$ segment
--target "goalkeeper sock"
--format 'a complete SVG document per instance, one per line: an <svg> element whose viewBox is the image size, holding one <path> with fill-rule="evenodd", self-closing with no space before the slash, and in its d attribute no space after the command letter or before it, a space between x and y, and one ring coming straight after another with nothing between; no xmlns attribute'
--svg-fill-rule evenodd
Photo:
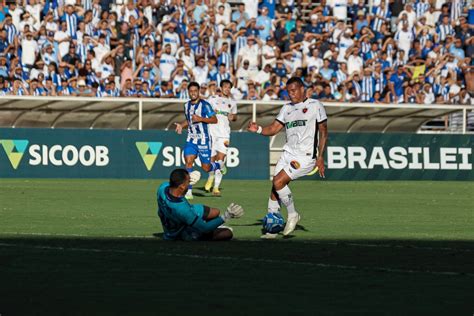
<svg viewBox="0 0 474 316"><path fill-rule="evenodd" d="M208 179L212 179L211 178L213 179L215 174L215 171L209 171L208 175Z"/></svg>
<svg viewBox="0 0 474 316"><path fill-rule="evenodd" d="M280 211L280 205L278 201L277 200L275 201L270 198L269 197L268 203L268 207L267 212L270 213L279 213Z"/></svg>
<svg viewBox="0 0 474 316"><path fill-rule="evenodd" d="M216 170L215 173L215 179L214 188L217 188L218 189L222 180L223 176L221 171L220 170Z"/></svg>
<svg viewBox="0 0 474 316"><path fill-rule="evenodd" d="M290 188L286 185L286 186L279 190L277 190L280 200L285 206L287 209L288 213L288 217L289 217L296 214L297 213L295 207L292 195Z"/></svg>

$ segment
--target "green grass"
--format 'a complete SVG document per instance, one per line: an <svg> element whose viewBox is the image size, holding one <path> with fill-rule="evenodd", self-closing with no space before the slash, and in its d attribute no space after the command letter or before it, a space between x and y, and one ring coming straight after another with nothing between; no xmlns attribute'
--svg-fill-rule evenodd
<svg viewBox="0 0 474 316"><path fill-rule="evenodd" d="M260 220L265 213L270 181L224 181L223 198L195 197L195 202L223 208L231 202L241 203L247 212L244 217L229 223L234 229L236 240L226 243L200 243L166 242L152 235L162 232L156 213L155 189L162 181L102 180L10 180L0 179L0 315L62 314L197 315L339 315L343 314L384 315L473 315L474 305L474 182L320 182L300 181L292 184L296 205L303 218L293 238L268 241L260 241Z"/></svg>

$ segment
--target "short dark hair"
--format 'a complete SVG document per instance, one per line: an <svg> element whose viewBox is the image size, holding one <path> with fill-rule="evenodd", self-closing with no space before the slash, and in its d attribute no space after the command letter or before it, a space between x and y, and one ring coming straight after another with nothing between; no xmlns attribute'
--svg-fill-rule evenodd
<svg viewBox="0 0 474 316"><path fill-rule="evenodd" d="M189 89L194 86L195 87L199 88L197 89L200 90L200 86L199 83L198 83L194 81L190 83L189 82L188 89Z"/></svg>
<svg viewBox="0 0 474 316"><path fill-rule="evenodd" d="M221 81L220 84L221 89L224 85L225 84L229 84L232 89L233 85L231 81L227 79L225 79Z"/></svg>
<svg viewBox="0 0 474 316"><path fill-rule="evenodd" d="M292 77L287 81L286 86L293 84L296 84L301 87L304 87L303 80L302 82L301 78L297 77Z"/></svg>
<svg viewBox="0 0 474 316"><path fill-rule="evenodd" d="M170 188L176 188L185 182L187 177L189 176L189 174L187 170L180 168L182 169L176 169L171 172L169 180Z"/></svg>

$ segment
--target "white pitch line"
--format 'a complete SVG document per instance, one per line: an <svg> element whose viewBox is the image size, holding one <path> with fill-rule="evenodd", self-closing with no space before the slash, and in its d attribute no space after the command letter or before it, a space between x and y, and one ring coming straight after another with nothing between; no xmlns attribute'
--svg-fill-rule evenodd
<svg viewBox="0 0 474 316"><path fill-rule="evenodd" d="M188 254L166 253L153 253L142 251L137 251L114 249L80 248L72 248L52 246L31 246L22 244L4 243L0 243L0 247L13 247L46 250L74 251L81 252L106 253L131 254L136 254L143 255L152 254L165 257L172 257L205 260L218 260L233 261L237 260L258 263L288 265L295 265L308 266L322 268L367 271L395 273L408 274L427 274L445 276L461 276L474 277L474 273L469 273L445 271L417 270L407 269L402 269L382 267L377 267L334 264L320 263L313 262L281 260L246 257L218 256L209 256Z"/></svg>
<svg viewBox="0 0 474 316"><path fill-rule="evenodd" d="M409 249L419 250L442 251L472 252L474 252L474 249L446 247L437 247L419 246L407 244L400 245L394 244L381 244L359 243L355 243L340 241L342 242L322 241L314 241L302 240L297 243L308 244L343 246L365 247L372 248L386 248ZM0 232L0 236L5 235L32 236L40 236L63 237L101 238L120 239L156 239L156 237L149 235L121 235L99 236L95 235L73 234L36 233L8 232ZM236 240L240 241L261 243L268 242L263 240L239 239Z"/></svg>

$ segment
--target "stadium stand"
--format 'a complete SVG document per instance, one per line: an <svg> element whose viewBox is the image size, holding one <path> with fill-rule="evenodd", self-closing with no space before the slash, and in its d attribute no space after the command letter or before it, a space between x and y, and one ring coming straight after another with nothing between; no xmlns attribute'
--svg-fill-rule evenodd
<svg viewBox="0 0 474 316"><path fill-rule="evenodd" d="M222 79L231 79L234 83L233 95L238 100L286 100L285 82L290 75L301 76L308 88L308 95L325 101L382 103L453 104L472 104L474 89L473 63L474 41L474 7L472 1L419 0L415 1L393 0L340 0L320 1L270 0L237 2L225 0L140 0L125 2L121 0L4 0L0 10L0 95L124 97L187 98L187 84L191 81L200 82L204 96L216 93Z"/></svg>

